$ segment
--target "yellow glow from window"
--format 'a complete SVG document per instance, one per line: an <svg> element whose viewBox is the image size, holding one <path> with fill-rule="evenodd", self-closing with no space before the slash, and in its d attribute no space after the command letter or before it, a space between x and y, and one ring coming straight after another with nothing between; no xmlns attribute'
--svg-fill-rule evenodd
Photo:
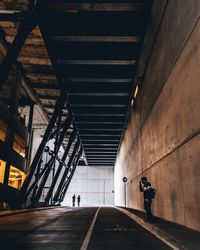
<svg viewBox="0 0 200 250"><path fill-rule="evenodd" d="M5 122L4 121L0 119L0 140L4 142L6 137L7 128Z"/></svg>
<svg viewBox="0 0 200 250"><path fill-rule="evenodd" d="M20 170L13 166L11 166L10 169L9 178L8 185L17 189L20 189L21 188L26 176L24 172Z"/></svg>
<svg viewBox="0 0 200 250"><path fill-rule="evenodd" d="M14 139L13 145L13 149L19 154L23 157L25 157L25 149L21 147L17 141L15 140Z"/></svg>
<svg viewBox="0 0 200 250"><path fill-rule="evenodd" d="M135 90L134 95L134 97L135 99L138 93L138 86L137 84Z"/></svg>
<svg viewBox="0 0 200 250"><path fill-rule="evenodd" d="M0 183L3 183L4 181L4 176L5 170L6 162L0 159Z"/></svg>

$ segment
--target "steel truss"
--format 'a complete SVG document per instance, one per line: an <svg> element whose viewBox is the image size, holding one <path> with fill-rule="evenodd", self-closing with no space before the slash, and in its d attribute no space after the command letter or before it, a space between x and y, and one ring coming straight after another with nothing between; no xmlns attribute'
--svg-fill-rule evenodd
<svg viewBox="0 0 200 250"><path fill-rule="evenodd" d="M59 203L63 202L65 196L70 183L75 171L78 164L80 158L82 154L83 149L81 148L80 148L78 153L75 159L74 158L74 162L69 169L68 174L64 183L61 191L58 200Z"/></svg>
<svg viewBox="0 0 200 250"><path fill-rule="evenodd" d="M33 206L39 201L50 173L56 161L58 161L59 165L57 169L51 185L44 201L48 204L53 194L54 189L63 168L64 172L53 199L54 203L60 202L64 197L74 172L82 153L82 147L70 107L68 107L69 114L63 123L61 121L63 107L68 104L67 92L61 89L60 95L57 100L54 111L45 132L31 165L29 169L28 173L16 202L18 206L20 206L27 201L28 196L32 193L31 202ZM6 55L3 60L2 64L0 66L0 90L5 83L9 73L16 60L25 41L28 36L37 24L37 16L36 12L37 2L36 0L29 0L29 8L27 12L20 12L14 11L0 12L0 21L19 21L20 23L18 31L13 42L9 47ZM63 154L62 158L58 158L58 153L63 143L64 138L69 130L72 123L73 125L73 130L69 138L68 143ZM43 153L48 151L50 158L42 169L43 160L42 157ZM53 151L48 149L47 146L48 140L55 138L55 145ZM70 150L72 150L69 160L66 165L66 160L69 155ZM73 144L76 139L75 145Z"/></svg>
<svg viewBox="0 0 200 250"><path fill-rule="evenodd" d="M64 172L62 177L55 194L53 198L53 202L56 203L58 202L60 194L61 194L63 187L64 184L66 180L70 168L73 164L75 157L80 146L80 140L78 137L78 140L77 140L72 153L67 164L67 166Z"/></svg>

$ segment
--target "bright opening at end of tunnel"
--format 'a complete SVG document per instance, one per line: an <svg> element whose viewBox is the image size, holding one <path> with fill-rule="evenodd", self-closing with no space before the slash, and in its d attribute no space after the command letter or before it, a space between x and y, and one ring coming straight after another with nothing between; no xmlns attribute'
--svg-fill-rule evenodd
<svg viewBox="0 0 200 250"><path fill-rule="evenodd" d="M62 205L73 206L72 198L75 194L76 198L75 199L75 205L77 208L78 204L77 199L80 194L80 206L97 206L114 205L114 176L113 167L109 166L77 166L77 168L73 178L69 187Z"/></svg>

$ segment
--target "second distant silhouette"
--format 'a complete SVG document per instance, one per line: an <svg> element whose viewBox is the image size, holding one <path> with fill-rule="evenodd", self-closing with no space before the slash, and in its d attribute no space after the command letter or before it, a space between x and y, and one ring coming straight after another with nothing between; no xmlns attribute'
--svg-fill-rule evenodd
<svg viewBox="0 0 200 250"><path fill-rule="evenodd" d="M81 198L79 194L77 198L78 208L80 206L80 202Z"/></svg>

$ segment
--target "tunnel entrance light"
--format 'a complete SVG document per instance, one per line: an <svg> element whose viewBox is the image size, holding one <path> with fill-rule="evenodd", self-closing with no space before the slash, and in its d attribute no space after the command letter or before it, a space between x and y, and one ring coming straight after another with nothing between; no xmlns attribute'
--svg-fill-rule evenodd
<svg viewBox="0 0 200 250"><path fill-rule="evenodd" d="M131 105L132 107L134 103L134 99L132 99L131 101Z"/></svg>

